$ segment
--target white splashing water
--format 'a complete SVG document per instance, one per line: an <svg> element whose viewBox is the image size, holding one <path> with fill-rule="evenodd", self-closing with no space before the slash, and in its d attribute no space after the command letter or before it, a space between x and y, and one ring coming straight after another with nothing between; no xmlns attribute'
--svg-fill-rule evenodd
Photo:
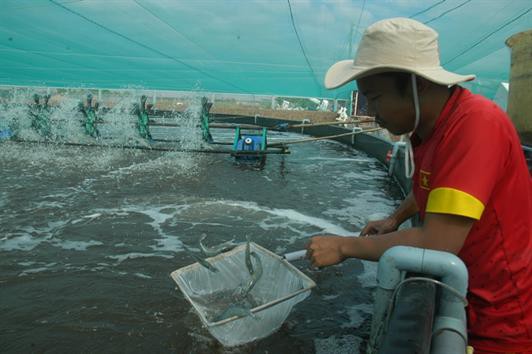
<svg viewBox="0 0 532 354"><path fill-rule="evenodd" d="M45 90L19 89L4 96L4 104L0 105L0 129L12 128L18 139L36 142L47 140L59 143L96 144L100 145L137 146L148 148L152 145L147 140L140 137L137 128L137 118L132 109L134 104L139 101L140 97L144 92L137 88L113 95L113 99L103 99L101 103L112 106L105 113L101 106L96 115L101 121L97 125L103 138L95 139L86 134L83 125L85 119L78 109L78 104L85 101L88 90L76 90L68 91L48 90L53 95L50 99L50 136L44 139L31 127L30 106L33 102L33 94L44 96ZM163 146L177 151L156 155L147 162L133 163L130 167L130 171L120 169L115 174L127 173L134 171L143 171L147 169L169 168L177 175L195 175L198 171L197 166L204 155L178 151L181 150L194 150L204 148L199 122L201 111L201 95L194 92L180 99L188 108L183 112L177 112L179 106L175 106L176 111L171 112L171 117L165 118L165 122L179 124L180 128L176 129L152 127L150 129L162 134L162 138L171 140ZM63 168L80 168L84 169L103 168L112 168L115 163L124 156L129 157L150 154L146 151L136 151L107 148L95 148L94 153L84 153L84 148L69 146L64 148L69 154L61 154L63 147L51 145L26 146L22 151L16 144L3 143L0 153L0 157L8 160L27 161L33 164L41 162L46 163L50 161L50 155ZM73 157L83 155L82 159ZM93 104L98 100L94 97Z"/></svg>

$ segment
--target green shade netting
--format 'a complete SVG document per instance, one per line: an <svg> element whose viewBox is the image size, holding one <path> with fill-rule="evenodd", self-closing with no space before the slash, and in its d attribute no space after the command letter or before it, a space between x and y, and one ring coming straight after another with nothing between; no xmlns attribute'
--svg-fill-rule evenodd
<svg viewBox="0 0 532 354"><path fill-rule="evenodd" d="M410 17L426 23L440 33L441 62L446 69L460 73L474 73L479 78L468 87L491 98L500 82L509 78L510 52L503 41L511 35L532 27L532 3L528 0L436 0L426 1L404 0L355 0L351 1L275 0L266 1L228 0L224 1L182 0L1 0L0 5L0 85L119 88L132 87L152 89L318 97L347 98L355 83L333 91L324 89L323 78L328 67L339 60L353 57L364 29L377 20L392 17Z"/></svg>

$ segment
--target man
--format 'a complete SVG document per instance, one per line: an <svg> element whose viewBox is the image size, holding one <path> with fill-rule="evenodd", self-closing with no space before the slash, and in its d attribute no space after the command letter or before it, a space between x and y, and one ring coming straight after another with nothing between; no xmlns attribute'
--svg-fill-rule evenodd
<svg viewBox="0 0 532 354"><path fill-rule="evenodd" d="M376 261L390 246L403 245L456 253L465 263L469 271L468 314L469 341L477 353L532 353L532 183L515 129L503 111L490 101L455 84L475 78L447 72L440 66L436 31L414 20L398 18L378 22L366 29L354 60L341 61L330 68L325 78L326 88L335 88L356 79L359 90L366 96L379 124L396 135L412 132L410 139L413 147L415 165L412 191L394 213L386 219L368 223L360 234L371 236L358 238L327 235L313 237L308 246L308 256L316 267L332 265L351 257ZM398 225L418 211L423 225L397 231Z"/></svg>

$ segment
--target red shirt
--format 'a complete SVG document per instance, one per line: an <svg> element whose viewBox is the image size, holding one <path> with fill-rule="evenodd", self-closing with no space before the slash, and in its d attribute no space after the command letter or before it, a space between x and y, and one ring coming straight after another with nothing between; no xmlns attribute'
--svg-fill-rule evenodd
<svg viewBox="0 0 532 354"><path fill-rule="evenodd" d="M532 349L532 182L517 133L507 115L492 102L457 86L442 111L430 136L421 142L414 134L412 138L416 168L413 178L413 192L423 220L425 213L441 213L465 216L476 220L458 256L464 261L469 273L468 305L467 309L469 341L478 350L499 351L524 351Z"/></svg>

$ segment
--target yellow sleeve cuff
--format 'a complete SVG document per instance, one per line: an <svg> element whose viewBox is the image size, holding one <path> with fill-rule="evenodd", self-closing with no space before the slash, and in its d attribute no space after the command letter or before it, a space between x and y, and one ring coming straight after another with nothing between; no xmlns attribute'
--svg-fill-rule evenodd
<svg viewBox="0 0 532 354"><path fill-rule="evenodd" d="M453 188L446 188L445 187L433 189L429 194L426 208L426 212L450 214L464 216L478 220L480 219L485 207L481 201L469 194Z"/></svg>

